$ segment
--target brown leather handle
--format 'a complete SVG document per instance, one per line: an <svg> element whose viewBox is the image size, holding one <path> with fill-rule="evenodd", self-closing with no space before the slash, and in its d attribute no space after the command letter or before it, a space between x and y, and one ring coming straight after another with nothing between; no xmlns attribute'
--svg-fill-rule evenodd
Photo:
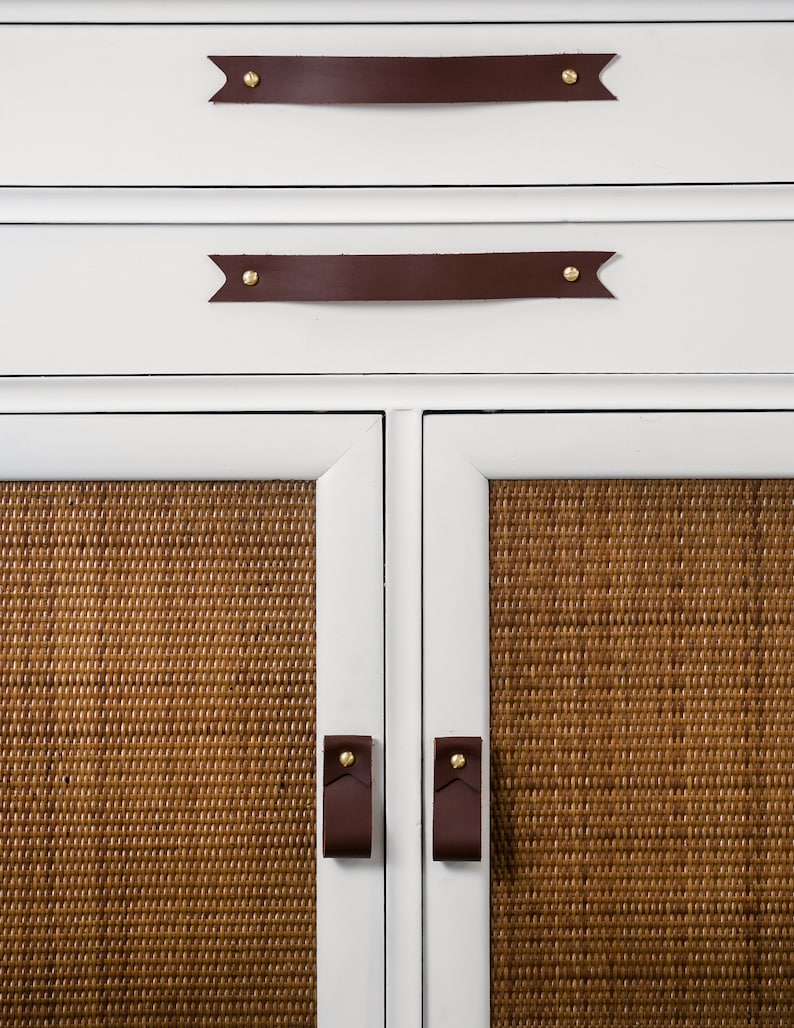
<svg viewBox="0 0 794 1028"><path fill-rule="evenodd" d="M324 741L323 816L323 857L370 857L372 846L372 761L373 741L370 736L325 736Z"/></svg>
<svg viewBox="0 0 794 1028"><path fill-rule="evenodd" d="M482 739L478 737L449 737L435 739L434 766L433 846L433 861L481 861L482 773L481 769Z"/></svg>
<svg viewBox="0 0 794 1028"><path fill-rule="evenodd" d="M426 104L497 103L531 101L588 101L617 99L600 81L600 74L616 54L555 54L551 55L526 55L425 57L238 56L212 56L208 58L227 76L227 83L211 98L211 102L241 104Z"/></svg>
<svg viewBox="0 0 794 1028"><path fill-rule="evenodd" d="M615 254L611 251L510 253L363 255L214 255L210 257L226 275L226 282L211 298L211 302L296 302L488 300L518 298L612 298L613 294L597 279L600 267Z"/></svg>

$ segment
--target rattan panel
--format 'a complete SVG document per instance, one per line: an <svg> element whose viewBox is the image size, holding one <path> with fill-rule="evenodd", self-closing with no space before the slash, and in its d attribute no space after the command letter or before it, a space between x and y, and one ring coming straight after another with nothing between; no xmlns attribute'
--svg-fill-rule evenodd
<svg viewBox="0 0 794 1028"><path fill-rule="evenodd" d="M491 486L492 958L492 1025L615 1028L791 1026L794 1020L794 483L790 481L494 481Z"/></svg>
<svg viewBox="0 0 794 1028"><path fill-rule="evenodd" d="M97 483L0 483L0 860L0 1025L70 1026L275 1025L315 1026L315 485L305 482L233 483L103 482Z"/></svg>

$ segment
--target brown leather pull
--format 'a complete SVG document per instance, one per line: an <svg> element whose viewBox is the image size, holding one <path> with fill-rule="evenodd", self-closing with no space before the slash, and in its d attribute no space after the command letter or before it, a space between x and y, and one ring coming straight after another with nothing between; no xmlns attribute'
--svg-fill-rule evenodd
<svg viewBox="0 0 794 1028"><path fill-rule="evenodd" d="M451 737L435 739L434 768L433 861L481 861L481 777L482 738L477 737Z"/></svg>
<svg viewBox="0 0 794 1028"><path fill-rule="evenodd" d="M617 99L601 82L600 74L616 54L557 54L531 55L423 57L242 56L212 56L208 58L227 76L227 82L210 100L215 103L304 104L422 104L499 103L533 101L588 101Z"/></svg>
<svg viewBox="0 0 794 1028"><path fill-rule="evenodd" d="M251 302L440 301L527 298L613 298L613 294L599 281L598 270L615 252L560 252L343 255L210 255L226 277L226 282L211 298L211 302Z"/></svg>
<svg viewBox="0 0 794 1028"><path fill-rule="evenodd" d="M323 857L370 857L372 848L372 759L373 741L371 736L325 736L324 741L323 818Z"/></svg>

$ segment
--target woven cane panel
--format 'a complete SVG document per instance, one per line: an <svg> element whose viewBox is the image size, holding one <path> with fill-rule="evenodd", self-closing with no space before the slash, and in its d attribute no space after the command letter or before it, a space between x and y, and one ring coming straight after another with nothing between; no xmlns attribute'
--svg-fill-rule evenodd
<svg viewBox="0 0 794 1028"><path fill-rule="evenodd" d="M18 1026L315 1026L315 515L313 482L105 483L0 483L0 1024Z"/></svg>
<svg viewBox="0 0 794 1028"><path fill-rule="evenodd" d="M492 1027L653 1028L660 1026L789 1026L794 1024L794 482L790 481L494 481L491 486L492 872Z"/></svg>

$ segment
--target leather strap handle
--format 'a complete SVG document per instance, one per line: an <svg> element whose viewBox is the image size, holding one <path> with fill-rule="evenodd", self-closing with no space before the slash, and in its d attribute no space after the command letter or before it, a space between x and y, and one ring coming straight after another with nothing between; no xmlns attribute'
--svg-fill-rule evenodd
<svg viewBox="0 0 794 1028"><path fill-rule="evenodd" d="M324 736L323 806L323 857L370 857L372 848L372 763L373 741L371 736Z"/></svg>
<svg viewBox="0 0 794 1028"><path fill-rule="evenodd" d="M434 748L433 854L433 861L478 861L482 859L481 829L482 807L482 739L478 737L447 737L435 739Z"/></svg>
<svg viewBox="0 0 794 1028"><path fill-rule="evenodd" d="M427 104L504 103L532 101L588 101L617 99L600 81L600 75L616 54L555 54L551 55L528 55L427 57L238 56L210 56L210 60L227 76L227 83L212 97L210 102L240 104Z"/></svg>
<svg viewBox="0 0 794 1028"><path fill-rule="evenodd" d="M226 276L226 282L211 298L211 302L276 302L419 301L488 300L518 298L612 298L613 294L598 280L598 269L615 254L611 251L509 253L362 255L214 255L210 257Z"/></svg>

